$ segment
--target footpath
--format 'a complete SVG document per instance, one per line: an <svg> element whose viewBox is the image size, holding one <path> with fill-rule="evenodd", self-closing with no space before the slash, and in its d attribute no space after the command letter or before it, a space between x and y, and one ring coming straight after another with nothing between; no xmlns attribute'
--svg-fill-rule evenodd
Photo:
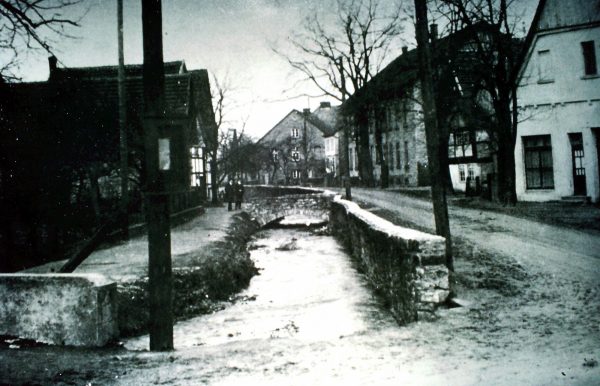
<svg viewBox="0 0 600 386"><path fill-rule="evenodd" d="M171 253L174 268L185 265L190 253L198 251L208 251L211 244L224 239L231 224L232 215L240 212L228 211L226 207L208 207L203 214L185 223L175 227L171 231ZM91 254L74 272L79 273L99 273L117 282L122 282L139 278L147 275L148 255L148 245L147 236L143 235L117 245L102 248ZM48 273L58 271L67 260L61 260L32 268L26 271L32 273Z"/></svg>

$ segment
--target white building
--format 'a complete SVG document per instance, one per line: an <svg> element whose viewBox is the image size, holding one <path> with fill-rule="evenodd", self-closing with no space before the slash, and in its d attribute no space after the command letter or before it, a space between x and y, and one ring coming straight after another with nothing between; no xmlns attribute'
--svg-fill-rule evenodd
<svg viewBox="0 0 600 386"><path fill-rule="evenodd" d="M600 75L598 67L598 52L600 48L600 0L541 0L533 24L529 47L518 80L518 102L520 123L518 127L515 150L517 198L524 201L543 201L574 197L598 202L600 197L599 175L600 133Z"/></svg>

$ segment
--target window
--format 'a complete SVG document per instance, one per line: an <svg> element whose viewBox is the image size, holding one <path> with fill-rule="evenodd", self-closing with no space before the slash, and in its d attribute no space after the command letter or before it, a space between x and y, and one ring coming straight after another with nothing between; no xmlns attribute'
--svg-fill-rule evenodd
<svg viewBox="0 0 600 386"><path fill-rule="evenodd" d="M469 164L467 167L467 178L469 178L472 182L475 178L475 174L473 165Z"/></svg>
<svg viewBox="0 0 600 386"><path fill-rule="evenodd" d="M278 151L274 149L272 152L272 157L273 161L278 161L279 157Z"/></svg>
<svg viewBox="0 0 600 386"><path fill-rule="evenodd" d="M538 52L538 82L541 83L554 82L553 75L553 69L551 57L550 50L542 50Z"/></svg>
<svg viewBox="0 0 600 386"><path fill-rule="evenodd" d="M393 149L393 145L392 143L388 143L387 160L388 165L391 170L395 169L394 168L394 163L393 156L394 158Z"/></svg>
<svg viewBox="0 0 600 386"><path fill-rule="evenodd" d="M466 130L467 131L461 131L455 132L450 134L449 138L448 147L448 154L449 158L454 158L473 157L473 149L471 139L470 131Z"/></svg>
<svg viewBox="0 0 600 386"><path fill-rule="evenodd" d="M191 157L191 173L192 171L191 180L191 186L197 187L202 186L202 182L205 174L203 148L198 146L195 146L190 149Z"/></svg>
<svg viewBox="0 0 600 386"><path fill-rule="evenodd" d="M354 149L353 155L354 159L354 168L353 170L357 171L358 169L358 154L357 149Z"/></svg>
<svg viewBox="0 0 600 386"><path fill-rule="evenodd" d="M554 189L552 149L550 135L541 135L539 136L531 136L523 137L524 155L526 179L526 185L527 189Z"/></svg>
<svg viewBox="0 0 600 386"><path fill-rule="evenodd" d="M399 169L401 168L401 156L400 143L398 142L396 142L396 168Z"/></svg>
<svg viewBox="0 0 600 386"><path fill-rule="evenodd" d="M292 139L293 138L299 138L299 129L297 128L293 128L291 132Z"/></svg>
<svg viewBox="0 0 600 386"><path fill-rule="evenodd" d="M594 41L586 41L581 43L583 55L584 63L584 70L585 75L598 75L596 57Z"/></svg>
<svg viewBox="0 0 600 386"><path fill-rule="evenodd" d="M292 178L295 179L299 179L300 177L300 171L298 170L293 170L292 173Z"/></svg>
<svg viewBox="0 0 600 386"><path fill-rule="evenodd" d="M296 148L295 146L291 153L293 161L298 162L299 162L300 158L300 154L299 154L297 146Z"/></svg>
<svg viewBox="0 0 600 386"><path fill-rule="evenodd" d="M459 175L459 179L462 183L463 182L466 180L465 169L465 165L463 164L459 164L458 167Z"/></svg>

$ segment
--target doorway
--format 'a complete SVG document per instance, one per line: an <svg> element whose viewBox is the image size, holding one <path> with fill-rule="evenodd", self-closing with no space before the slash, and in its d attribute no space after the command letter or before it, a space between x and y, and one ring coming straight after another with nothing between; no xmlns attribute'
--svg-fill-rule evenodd
<svg viewBox="0 0 600 386"><path fill-rule="evenodd" d="M570 133L569 137L571 145L572 154L573 176L574 196L583 196L587 195L586 182L586 175L584 163L584 153L583 142L581 133Z"/></svg>

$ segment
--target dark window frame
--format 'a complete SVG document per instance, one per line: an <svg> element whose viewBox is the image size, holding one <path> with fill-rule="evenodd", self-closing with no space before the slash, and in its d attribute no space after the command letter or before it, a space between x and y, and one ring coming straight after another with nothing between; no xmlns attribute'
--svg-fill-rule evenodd
<svg viewBox="0 0 600 386"><path fill-rule="evenodd" d="M598 75L598 71L595 46L595 41L591 40L592 41L587 41L581 42L582 52L584 63L584 75L591 76Z"/></svg>
<svg viewBox="0 0 600 386"><path fill-rule="evenodd" d="M522 136L523 148L523 155L526 189L531 190L546 190L555 188L551 135ZM550 166L546 165L549 159ZM537 184L532 183L537 180Z"/></svg>

